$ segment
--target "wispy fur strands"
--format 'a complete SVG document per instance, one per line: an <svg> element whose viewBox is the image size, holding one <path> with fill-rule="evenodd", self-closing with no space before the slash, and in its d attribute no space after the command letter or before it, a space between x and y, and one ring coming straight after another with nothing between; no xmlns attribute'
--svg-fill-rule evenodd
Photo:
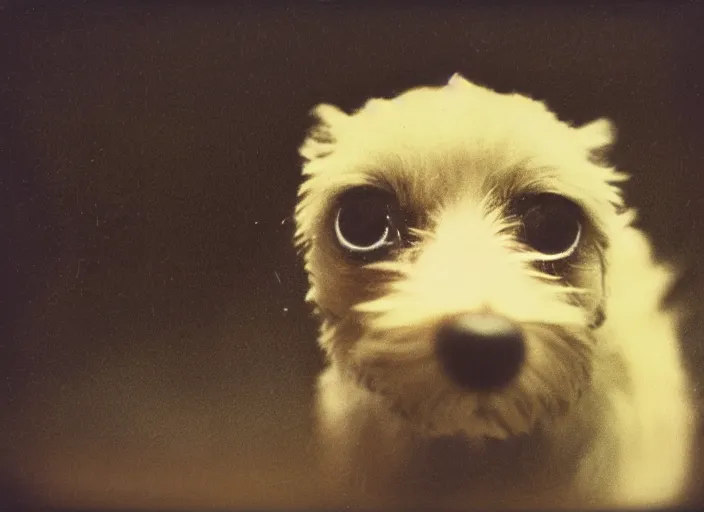
<svg viewBox="0 0 704 512"><path fill-rule="evenodd" d="M675 504L686 489L694 419L679 348L677 315L661 304L674 277L670 268L654 261L648 239L631 225L636 213L625 206L620 186L628 177L604 158L616 135L612 124L604 118L579 127L560 120L542 103L518 94L499 94L454 75L444 87L418 87L391 99L372 99L350 114L328 104L314 109L315 125L300 148L304 175L295 212L295 243L305 263L310 286L307 298L321 318L319 342L329 362L319 380L317 408L323 479L336 505L377 506L381 504L471 507L645 507ZM500 387L480 389L459 382L438 355L442 328L477 316L503 319L501 325L514 326L525 352L517 372ZM369 187L388 198L386 228L395 230L381 257L360 258L341 243L339 225L341 202L348 192ZM571 244L553 252L539 250L525 238L526 212L515 205L548 195L568 203L577 216ZM449 438L462 440L450 455L438 447ZM443 474L446 465L458 469Z"/></svg>

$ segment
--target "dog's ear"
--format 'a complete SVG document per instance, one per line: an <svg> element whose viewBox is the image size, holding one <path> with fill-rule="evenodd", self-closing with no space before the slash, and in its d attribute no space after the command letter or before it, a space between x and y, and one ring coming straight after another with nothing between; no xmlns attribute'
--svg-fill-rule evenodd
<svg viewBox="0 0 704 512"><path fill-rule="evenodd" d="M606 118L600 118L577 128L576 130L581 144L589 154L594 161L600 162L605 160L609 151L614 143L616 138L616 130L612 121Z"/></svg>
<svg viewBox="0 0 704 512"><path fill-rule="evenodd" d="M310 130L307 136L299 150L299 154L305 159L309 161L325 156L332 152L336 141L336 131L340 125L346 122L349 116L337 107L327 104L322 104L315 107L310 114L316 119L316 123Z"/></svg>

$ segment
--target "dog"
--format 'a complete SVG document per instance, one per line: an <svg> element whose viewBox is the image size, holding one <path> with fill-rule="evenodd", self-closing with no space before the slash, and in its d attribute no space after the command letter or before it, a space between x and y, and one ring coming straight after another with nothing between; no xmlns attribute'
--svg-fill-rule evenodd
<svg viewBox="0 0 704 512"><path fill-rule="evenodd" d="M613 167L606 158L616 136L612 122L604 117L578 127L561 120L543 103L520 94L502 94L454 74L445 85L415 87L391 99L372 98L352 114L325 103L312 110L316 121L302 145L303 175L295 211L295 244L303 259L310 286L307 298L320 322L319 342L328 362L318 381L316 411L323 483L340 504L365 506L500 507L651 507L677 504L687 487L695 416L678 340L679 310L662 305L676 275L674 268L656 260L646 235L633 226L636 212L626 206L620 186L629 176Z"/></svg>

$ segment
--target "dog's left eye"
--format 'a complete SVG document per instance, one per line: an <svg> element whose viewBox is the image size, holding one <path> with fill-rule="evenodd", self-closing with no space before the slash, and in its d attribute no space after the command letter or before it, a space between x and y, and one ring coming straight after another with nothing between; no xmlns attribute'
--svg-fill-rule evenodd
<svg viewBox="0 0 704 512"><path fill-rule="evenodd" d="M537 251L547 256L546 260L554 261L568 257L575 251L579 244L582 233L582 212L579 206L570 200L557 194L545 193L536 195L524 196L513 204L513 213L521 219L522 223L521 237L523 242L529 245Z"/></svg>
<svg viewBox="0 0 704 512"><path fill-rule="evenodd" d="M353 189L347 192L340 198L334 222L335 235L340 246L349 254L367 259L380 255L398 240L400 236L395 222L396 212L394 196L388 192L374 187L366 186Z"/></svg>

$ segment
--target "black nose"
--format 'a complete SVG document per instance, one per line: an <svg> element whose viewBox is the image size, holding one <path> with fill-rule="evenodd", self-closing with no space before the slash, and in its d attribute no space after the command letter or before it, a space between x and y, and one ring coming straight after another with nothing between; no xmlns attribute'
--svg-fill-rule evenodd
<svg viewBox="0 0 704 512"><path fill-rule="evenodd" d="M440 362L449 377L458 384L471 390L482 391L500 388L510 383L519 372L525 357L525 347L523 333L517 325L504 317L488 314L468 314L453 319L442 326L438 331L436 341L436 350Z"/></svg>

